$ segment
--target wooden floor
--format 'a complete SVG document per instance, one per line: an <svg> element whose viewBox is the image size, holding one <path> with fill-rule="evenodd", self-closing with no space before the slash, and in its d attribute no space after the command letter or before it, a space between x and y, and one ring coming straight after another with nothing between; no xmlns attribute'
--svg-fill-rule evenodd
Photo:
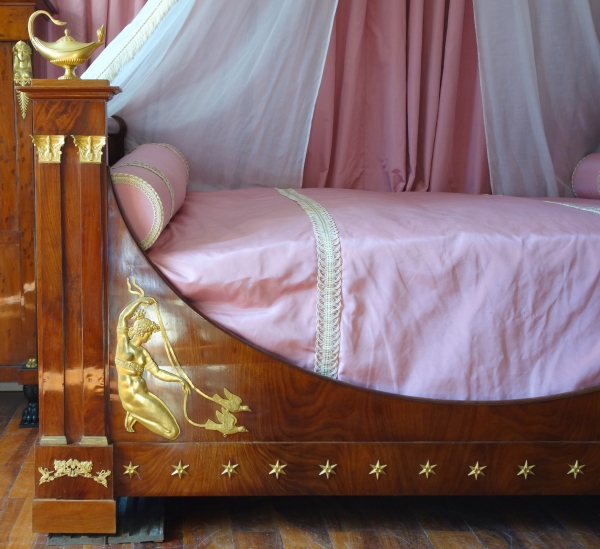
<svg viewBox="0 0 600 549"><path fill-rule="evenodd" d="M340 549L403 549L540 548L563 549L600 548L600 497L554 498L358 498L179 498L168 500L166 543L111 546L116 549L185 548L248 549L270 548L291 549L317 548ZM36 430L17 428L24 402L20 394L0 393L0 548L19 549L46 547L46 536L32 534L30 527L31 504L33 493L33 448L37 434Z"/></svg>

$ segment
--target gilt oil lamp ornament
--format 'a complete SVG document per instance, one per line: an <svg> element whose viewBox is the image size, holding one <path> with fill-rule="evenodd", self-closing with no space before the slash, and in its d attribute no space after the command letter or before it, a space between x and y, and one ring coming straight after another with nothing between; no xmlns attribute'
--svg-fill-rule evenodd
<svg viewBox="0 0 600 549"><path fill-rule="evenodd" d="M51 14L44 10L38 10L30 16L28 24L28 30L31 42L34 48L46 59L51 63L65 69L65 74L58 79L63 80L77 79L81 78L74 73L77 66L86 62L97 48L103 44L105 35L105 28L103 24L97 31L98 42L82 43L75 40L70 34L68 29L65 29L65 35L54 43L45 42L34 36L33 25L35 19L41 14L47 15L52 22L57 25L66 25L66 23L53 18Z"/></svg>

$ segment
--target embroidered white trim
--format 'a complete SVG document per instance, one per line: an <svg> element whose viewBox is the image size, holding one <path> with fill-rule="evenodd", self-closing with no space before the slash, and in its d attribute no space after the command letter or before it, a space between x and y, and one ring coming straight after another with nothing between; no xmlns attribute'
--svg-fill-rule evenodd
<svg viewBox="0 0 600 549"><path fill-rule="evenodd" d="M342 269L341 248L339 234L334 220L328 211L317 202L291 189L276 189L280 194L298 203L304 210L310 218L315 236L317 248L317 309L315 355L314 372L336 379L338 370L340 339L340 324L342 300Z"/></svg>
<svg viewBox="0 0 600 549"><path fill-rule="evenodd" d="M102 68L95 78L100 79L105 79L112 81L126 64L131 61L140 50L170 10L179 0L158 0L157 4L151 12L147 15L145 19L137 23L135 30L132 30L130 38L120 51L113 56L112 59L106 61L106 66Z"/></svg>
<svg viewBox="0 0 600 549"><path fill-rule="evenodd" d="M169 191L171 198L171 205L170 220L174 214L175 200L174 191L172 186L165 174L160 170L154 167L139 161L130 161L112 167L114 169L120 168L126 166L131 166L140 167L149 170L163 180Z"/></svg>
<svg viewBox="0 0 600 549"><path fill-rule="evenodd" d="M114 185L123 184L129 185L137 188L141 190L149 200L153 209L153 221L151 229L144 239L139 242L139 245L142 250L148 249L157 239L161 232L164 220L164 213L162 203L158 194L151 185L139 177L129 174L117 174L111 174L111 178Z"/></svg>
<svg viewBox="0 0 600 549"><path fill-rule="evenodd" d="M546 203L559 205L576 209L593 213L600 214L600 207L592 207L580 206L566 203L549 201L545 201Z"/></svg>

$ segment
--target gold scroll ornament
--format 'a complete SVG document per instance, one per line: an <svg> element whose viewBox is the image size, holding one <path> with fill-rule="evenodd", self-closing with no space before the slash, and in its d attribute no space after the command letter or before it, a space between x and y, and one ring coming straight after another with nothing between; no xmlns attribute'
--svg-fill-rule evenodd
<svg viewBox="0 0 600 549"><path fill-rule="evenodd" d="M97 48L103 44L105 33L105 28L103 24L97 31L98 42L82 43L72 38L68 29L65 30L65 35L55 42L51 43L43 41L35 37L33 29L33 22L41 14L48 16L53 23L60 26L66 25L66 23L53 18L51 14L43 10L38 10L30 16L28 24L28 32L33 46L46 60L55 65L65 69L65 74L58 79L80 79L74 72L77 66L86 62Z"/></svg>
<svg viewBox="0 0 600 549"><path fill-rule="evenodd" d="M237 426L238 419L233 413L251 411L249 407L242 404L242 399L224 388L225 397L218 394L210 397L196 387L181 366L174 352L166 333L157 302L154 298L145 296L144 290L136 284L134 276L131 282L127 279L128 291L139 297L123 309L119 317L117 328L117 347L115 357L115 362L118 375L118 391L121 402L126 412L125 427L127 431L134 432L134 425L138 422L151 431L169 440L175 440L180 435L180 428L171 410L160 398L149 391L142 376L145 370L161 381L179 383L184 393L183 408L186 420L192 425L209 430L218 431L225 436L249 431L244 426ZM202 397L219 405L222 409L216 412L217 422L209 419L204 423L196 423L189 418L187 411L187 401L192 389ZM160 369L144 346L154 332L160 332L170 364L176 373ZM147 318L143 306L154 306L158 324ZM129 321L133 321L133 325L129 326Z"/></svg>
<svg viewBox="0 0 600 549"><path fill-rule="evenodd" d="M103 486L108 488L106 478L111 474L111 470L103 470L92 476L93 461L80 461L76 459L71 459L67 460L54 460L54 471L50 471L46 468L39 467L38 470L42 475L39 482L40 485L45 483L54 481L57 478L66 476L71 478L75 478L80 476L92 479Z"/></svg>
<svg viewBox="0 0 600 549"><path fill-rule="evenodd" d="M22 41L18 41L13 48L13 77L15 85L24 86L30 85L33 77L32 60L32 51L29 45ZM16 91L17 98L23 120L26 118L29 102L29 98L23 91Z"/></svg>

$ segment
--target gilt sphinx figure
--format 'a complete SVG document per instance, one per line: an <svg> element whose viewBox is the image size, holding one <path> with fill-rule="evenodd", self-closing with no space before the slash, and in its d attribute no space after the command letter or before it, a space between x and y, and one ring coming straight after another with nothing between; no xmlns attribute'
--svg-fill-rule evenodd
<svg viewBox="0 0 600 549"><path fill-rule="evenodd" d="M20 86L25 86L30 85L33 77L32 59L32 51L29 45L22 41L18 41L13 48L13 79L15 83ZM28 96L23 91L16 91L17 99L20 107L22 118L25 119L29 102Z"/></svg>

